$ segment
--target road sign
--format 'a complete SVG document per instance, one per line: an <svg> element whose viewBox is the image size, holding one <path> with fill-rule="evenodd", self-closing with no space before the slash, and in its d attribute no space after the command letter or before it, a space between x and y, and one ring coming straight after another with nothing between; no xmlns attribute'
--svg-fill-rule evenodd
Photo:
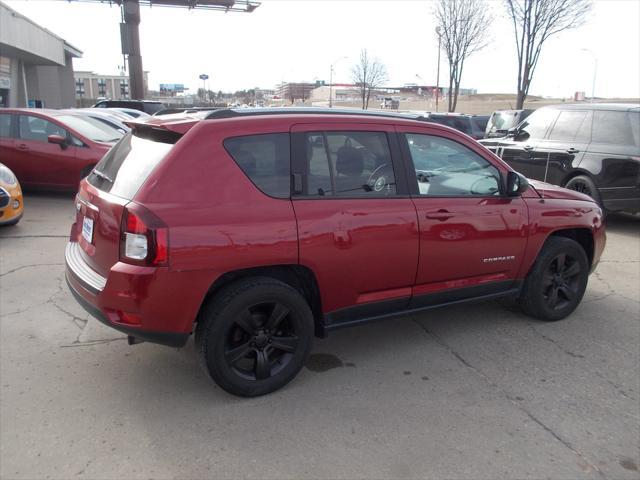
<svg viewBox="0 0 640 480"><path fill-rule="evenodd" d="M202 81L207 80L209 79L209 76L206 74L201 74L200 76L199 74L199 79L204 80Z"/></svg>

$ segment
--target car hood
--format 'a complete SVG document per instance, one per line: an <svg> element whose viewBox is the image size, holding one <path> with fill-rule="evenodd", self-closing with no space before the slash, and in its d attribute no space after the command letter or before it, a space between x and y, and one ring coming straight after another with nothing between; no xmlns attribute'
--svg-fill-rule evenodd
<svg viewBox="0 0 640 480"><path fill-rule="evenodd" d="M536 180L528 179L529 183L537 192L542 197L552 199L558 199L577 200L595 202L590 196L579 192L554 185Z"/></svg>

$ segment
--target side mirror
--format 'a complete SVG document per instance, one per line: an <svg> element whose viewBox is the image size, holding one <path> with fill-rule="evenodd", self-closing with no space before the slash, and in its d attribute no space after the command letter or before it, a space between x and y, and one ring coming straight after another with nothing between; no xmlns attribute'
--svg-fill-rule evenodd
<svg viewBox="0 0 640 480"><path fill-rule="evenodd" d="M506 178L506 185L505 192L506 196L511 197L516 197L522 195L529 187L529 183L526 177L518 173L513 171L508 171Z"/></svg>
<svg viewBox="0 0 640 480"><path fill-rule="evenodd" d="M56 134L52 135L49 135L47 138L49 143L55 144L59 145L61 149L66 149L67 147L67 142L66 138L60 135L54 135Z"/></svg>

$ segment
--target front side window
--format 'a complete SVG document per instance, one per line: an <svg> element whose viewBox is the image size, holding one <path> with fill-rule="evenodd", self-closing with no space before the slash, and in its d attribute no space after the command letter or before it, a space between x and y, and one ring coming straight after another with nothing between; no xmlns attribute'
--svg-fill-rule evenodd
<svg viewBox="0 0 640 480"><path fill-rule="evenodd" d="M19 115L19 138L26 140L44 142L48 142L48 135L58 135L67 138L67 133L65 129L49 121L39 117L27 115Z"/></svg>
<svg viewBox="0 0 640 480"><path fill-rule="evenodd" d="M561 111L549 135L549 140L570 142L575 140L588 141L590 134L589 130L590 126L587 121L589 111Z"/></svg>
<svg viewBox="0 0 640 480"><path fill-rule="evenodd" d="M389 146L386 134L382 132L370 132L353 131L349 132L320 132L306 133L304 139L306 153L304 163L305 169L302 194L308 196L368 197L396 195L396 185Z"/></svg>
<svg viewBox="0 0 640 480"><path fill-rule="evenodd" d="M543 108L534 112L521 123L518 127L519 134L518 136L518 140L540 139L544 138L550 124L551 124L558 114L557 110L547 108Z"/></svg>
<svg viewBox="0 0 640 480"><path fill-rule="evenodd" d="M275 198L290 198L290 145L288 133L253 135L229 138L224 141L224 147L241 169L262 192Z"/></svg>
<svg viewBox="0 0 640 480"><path fill-rule="evenodd" d="M495 196L500 194L500 172L485 159L470 149L454 141L442 137L420 134L405 134L406 139L415 170L415 177L418 184L419 195L432 196Z"/></svg>

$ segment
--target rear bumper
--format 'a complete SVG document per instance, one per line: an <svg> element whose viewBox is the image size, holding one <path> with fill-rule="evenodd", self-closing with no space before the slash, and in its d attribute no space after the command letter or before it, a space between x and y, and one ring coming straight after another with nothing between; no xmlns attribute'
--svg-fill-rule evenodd
<svg viewBox="0 0 640 480"><path fill-rule="evenodd" d="M77 242L69 242L65 251L66 281L75 298L86 311L106 325L124 333L142 340L174 347L181 347L187 342L200 306L198 296L189 291L189 283L176 278L164 268L138 267L118 262L111 269L108 278L103 277L89 267L83 259Z"/></svg>

